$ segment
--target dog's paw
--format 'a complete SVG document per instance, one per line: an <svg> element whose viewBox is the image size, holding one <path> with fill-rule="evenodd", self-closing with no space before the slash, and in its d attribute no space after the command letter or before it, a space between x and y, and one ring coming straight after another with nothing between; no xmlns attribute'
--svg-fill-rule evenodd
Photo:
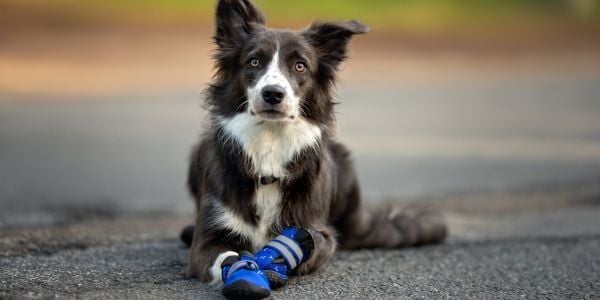
<svg viewBox="0 0 600 300"><path fill-rule="evenodd" d="M195 229L195 225L187 225L182 231L180 235L180 239L185 243L187 247L191 247L192 241L193 243L193 238Z"/></svg>
<svg viewBox="0 0 600 300"><path fill-rule="evenodd" d="M270 296L270 290L261 287L242 280L239 280L223 288L223 295L228 299L262 299L266 298Z"/></svg>
<svg viewBox="0 0 600 300"><path fill-rule="evenodd" d="M288 279L288 277L271 270L266 270L264 271L263 271L269 282L271 289L279 289L287 285Z"/></svg>

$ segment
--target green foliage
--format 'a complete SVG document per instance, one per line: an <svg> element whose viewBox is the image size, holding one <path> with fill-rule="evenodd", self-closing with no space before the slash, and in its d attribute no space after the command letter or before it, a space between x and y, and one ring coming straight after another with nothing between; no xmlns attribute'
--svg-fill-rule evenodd
<svg viewBox="0 0 600 300"><path fill-rule="evenodd" d="M279 0L254 0L266 13L270 22L276 24L303 24L314 19L360 19L375 27L397 28L402 27L428 29L437 29L449 26L467 26L475 24L497 23L519 21L565 21L577 23L596 22L600 19L600 0L303 0L299 1ZM169 25L185 25L211 22L216 1L198 0L10 0L0 0L0 7L4 6L25 11L31 10L75 24L80 23L121 23Z"/></svg>

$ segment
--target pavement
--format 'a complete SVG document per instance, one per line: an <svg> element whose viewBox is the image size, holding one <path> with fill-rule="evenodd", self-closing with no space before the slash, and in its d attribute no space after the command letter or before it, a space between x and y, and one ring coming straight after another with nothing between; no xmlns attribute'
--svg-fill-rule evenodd
<svg viewBox="0 0 600 300"><path fill-rule="evenodd" d="M470 193L439 199L421 199L417 201L422 205L444 210L450 227L450 238L443 244L413 248L382 250L340 251L322 269L311 275L293 278L287 287L273 293L273 299L332 299L365 298L384 299L443 298L520 298L591 299L600 297L600 185L597 180L565 186L541 188L533 190L515 190L502 193ZM222 299L219 290L184 276L188 250L177 238L180 227L192 220L190 215L167 215L163 216L134 216L82 221L53 228L5 229L0 231L0 298L32 297L138 299L192 298ZM483 201L495 201L505 198L503 206L477 205Z"/></svg>
<svg viewBox="0 0 600 300"><path fill-rule="evenodd" d="M423 81L402 83L396 86L363 86L347 84L339 87L342 104L338 105L339 137L353 152L364 198L373 203L387 198L396 199L449 194L466 190L497 190L539 184L557 184L600 177L600 124L597 120L600 110L598 74L573 74L571 78L501 79L454 79L447 81ZM189 90L149 95L115 95L108 97L83 97L47 96L0 93L0 223L0 227L52 226L100 214L108 217L124 213L183 213L194 209L185 188L187 163L190 150L205 126L199 86L196 91ZM378 99L375 106L370 99Z"/></svg>

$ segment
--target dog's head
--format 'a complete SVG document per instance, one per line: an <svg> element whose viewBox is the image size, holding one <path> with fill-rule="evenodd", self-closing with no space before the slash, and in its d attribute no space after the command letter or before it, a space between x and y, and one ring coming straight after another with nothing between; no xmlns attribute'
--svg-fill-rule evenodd
<svg viewBox="0 0 600 300"><path fill-rule="evenodd" d="M368 29L365 25L355 21L339 23L316 23L301 31L281 30L267 28L262 13L248 0L220 0L216 12L216 32L214 37L217 47L215 58L217 62L215 83L209 90L211 94L210 104L216 113L225 117L240 113L248 113L259 121L278 122L294 122L301 118L318 123L324 123L331 119L333 102L330 94L338 66L345 58L348 41L355 34L367 33Z"/></svg>

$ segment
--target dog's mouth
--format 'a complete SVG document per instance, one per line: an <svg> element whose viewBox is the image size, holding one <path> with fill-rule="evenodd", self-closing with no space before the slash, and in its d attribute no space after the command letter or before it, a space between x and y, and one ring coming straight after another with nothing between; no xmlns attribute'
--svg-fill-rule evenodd
<svg viewBox="0 0 600 300"><path fill-rule="evenodd" d="M286 112L280 110L272 109L264 109L266 110L262 110L257 113L251 112L253 113L250 114L259 116L261 118L271 120L283 120L288 119L293 120L295 117L292 115L290 115Z"/></svg>

